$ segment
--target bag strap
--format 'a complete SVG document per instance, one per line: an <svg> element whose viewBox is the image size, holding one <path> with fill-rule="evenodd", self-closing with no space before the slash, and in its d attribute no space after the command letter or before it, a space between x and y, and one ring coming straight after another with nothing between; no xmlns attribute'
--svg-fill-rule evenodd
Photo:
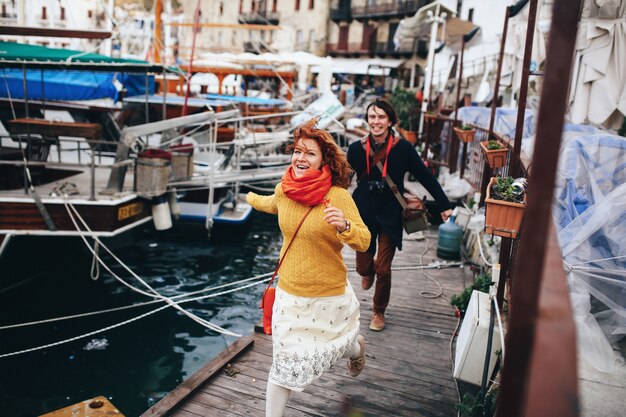
<svg viewBox="0 0 626 417"><path fill-rule="evenodd" d="M381 160L385 157L387 153L383 147L377 154L373 156L372 161L372 165L376 165L379 164ZM366 149L366 141L370 139L368 134L360 139L360 141L364 149ZM367 168L365 168L359 177L359 181L363 180L367 174ZM392 147L396 145L398 140L394 135L392 138ZM379 167L382 174L383 168Z"/></svg>
<svg viewBox="0 0 626 417"><path fill-rule="evenodd" d="M400 204L403 210L403 211L407 209L407 205L404 199L400 194L400 193L397 187L393 181L390 177L391 176L384 176L385 180L396 198ZM379 161L376 165L381 172L383 168L382 165Z"/></svg>
<svg viewBox="0 0 626 417"><path fill-rule="evenodd" d="M394 195L400 204L403 210L406 210L407 206L405 201L400 194L395 184L391 179L390 176L385 176L384 178ZM382 157L376 161L374 161L374 165L379 169L382 174L383 168L381 161ZM369 140L369 134L360 139L362 145L365 150L365 140ZM392 137L394 142L392 146L395 146L397 143L396 137ZM381 149L379 155L383 153ZM361 175L362 178L365 171Z"/></svg>
<svg viewBox="0 0 626 417"><path fill-rule="evenodd" d="M296 237L297 234L305 220L314 207L315 206L310 206L302 218L296 229L292 238L279 261L277 266L264 292L264 296L261 299L261 303L259 308L263 308L263 304L265 296L265 294L272 285L280 267L288 251Z"/></svg>

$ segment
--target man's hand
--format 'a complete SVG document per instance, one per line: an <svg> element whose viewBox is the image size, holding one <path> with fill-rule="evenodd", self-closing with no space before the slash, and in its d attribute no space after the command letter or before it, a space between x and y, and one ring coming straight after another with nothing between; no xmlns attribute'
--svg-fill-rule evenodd
<svg viewBox="0 0 626 417"><path fill-rule="evenodd" d="M444 223L445 222L446 222L451 215L452 215L453 211L452 209L449 209L441 213L441 217Z"/></svg>

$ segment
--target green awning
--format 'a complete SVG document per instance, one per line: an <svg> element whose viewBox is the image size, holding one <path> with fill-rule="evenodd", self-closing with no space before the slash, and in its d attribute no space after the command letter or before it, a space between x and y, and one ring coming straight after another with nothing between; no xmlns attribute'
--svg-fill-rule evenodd
<svg viewBox="0 0 626 417"><path fill-rule="evenodd" d="M89 53L73 50L54 48L0 41L0 67L9 67L16 68L25 67L31 69L35 68L48 69L82 69L98 71L143 72L163 72L163 66L140 60L115 58L95 53Z"/></svg>

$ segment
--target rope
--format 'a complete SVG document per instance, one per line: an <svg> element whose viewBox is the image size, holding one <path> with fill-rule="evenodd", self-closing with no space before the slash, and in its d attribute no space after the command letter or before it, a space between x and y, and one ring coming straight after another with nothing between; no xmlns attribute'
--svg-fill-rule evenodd
<svg viewBox="0 0 626 417"><path fill-rule="evenodd" d="M255 186L249 183L241 183L241 185L256 191L267 192L273 192L275 188L273 187L263 187Z"/></svg>
<svg viewBox="0 0 626 417"><path fill-rule="evenodd" d="M450 300L443 296L444 291L442 287L438 281L432 278L426 274L425 269L422 269L423 276L435 284L439 289L439 293L435 293L430 291L420 291L420 296L424 298L431 299L435 299L440 297L448 301ZM428 236L425 242L425 247L423 251L419 255L420 263L423 263L423 256L428 252L429 248L429 241Z"/></svg>
<svg viewBox="0 0 626 417"><path fill-rule="evenodd" d="M157 303L163 302L163 300L155 299L146 302L96 311L41 320L4 326L0 326L0 330L24 327L61 321L91 316L141 307ZM171 299L175 299L193 296L193 295L205 292L213 291L242 283L253 281L255 285L266 282L273 273L266 273L237 281L188 293L172 296ZM189 301L190 300L181 300L178 304ZM236 288L237 291L242 288Z"/></svg>
<svg viewBox="0 0 626 417"><path fill-rule="evenodd" d="M93 238L105 249L105 251L136 279L153 293L149 293L144 291L129 284L116 274L98 257L98 262L119 281L130 289L146 296L163 300L196 322L216 332L233 336L240 337L242 336L232 332L214 324L191 313L178 306L169 298L160 294L153 288L136 274L114 254L110 251L108 247L101 242L95 235ZM73 224L89 250L94 256L98 256L87 242L82 231L76 222L74 215L79 219L88 232L93 233L73 205L65 200L64 205L68 213Z"/></svg>
<svg viewBox="0 0 626 417"><path fill-rule="evenodd" d="M76 195L80 194L80 193L76 184L68 181L64 181L63 183L56 185L50 193L50 196L55 196Z"/></svg>
<svg viewBox="0 0 626 417"><path fill-rule="evenodd" d="M127 320L87 333L44 345L4 354L0 354L0 359L6 357L13 356L57 346L74 341L88 337L128 324L158 312L172 306L185 302L197 301L202 299L215 297L251 287L260 283L260 282L255 282L242 287L224 291L210 295L183 300L176 303L169 304ZM166 300L158 300L162 302Z"/></svg>
<svg viewBox="0 0 626 417"><path fill-rule="evenodd" d="M583 262L575 263L577 264L572 264L569 266L574 267L581 265L597 262L620 259L626 258L626 255L622 255L620 256L612 257L593 260Z"/></svg>
<svg viewBox="0 0 626 417"><path fill-rule="evenodd" d="M3 76L7 93L13 117L13 119L17 119L16 115L13 102L11 95L11 94L7 79L6 77L5 68L2 68Z"/></svg>
<svg viewBox="0 0 626 417"><path fill-rule="evenodd" d="M90 276L94 281L98 279L100 275L99 264L98 260L99 242L98 240L94 240L94 244L93 251L94 255L92 259L92 262L90 272Z"/></svg>

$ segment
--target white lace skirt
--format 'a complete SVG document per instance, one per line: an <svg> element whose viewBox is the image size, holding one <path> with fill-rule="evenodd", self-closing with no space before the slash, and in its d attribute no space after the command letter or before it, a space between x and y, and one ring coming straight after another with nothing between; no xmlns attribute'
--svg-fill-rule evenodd
<svg viewBox="0 0 626 417"><path fill-rule="evenodd" d="M294 296L278 288L273 308L272 327L273 351L273 361L269 375L270 382L295 391L302 391L314 380L318 378L341 358L353 344L359 333L360 317L359 302L349 282L347 284L345 293L338 296L311 298Z"/></svg>

